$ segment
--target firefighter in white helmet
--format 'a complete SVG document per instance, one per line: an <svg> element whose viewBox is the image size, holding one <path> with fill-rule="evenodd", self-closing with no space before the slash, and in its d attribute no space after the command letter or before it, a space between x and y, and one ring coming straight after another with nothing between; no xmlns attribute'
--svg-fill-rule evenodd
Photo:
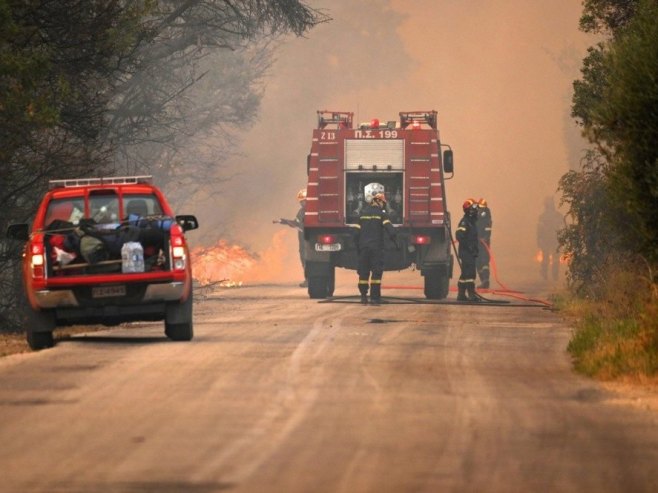
<svg viewBox="0 0 658 493"><path fill-rule="evenodd" d="M299 284L300 287L307 287L308 285L305 270L304 238L304 222L307 191L305 187L297 192L297 197L300 207L296 215L295 219L292 220L281 218L272 222L276 223L285 224L298 230L299 254L303 272L304 272L304 281Z"/></svg>
<svg viewBox="0 0 658 493"><path fill-rule="evenodd" d="M364 187L364 197L367 205L361 210L355 239L358 256L358 264L357 271L359 276L358 287L361 297L361 303L368 304L368 292L370 289L370 304L379 305L381 301L381 283L384 265L384 230L397 245L396 233L386 211L386 202L384 186L378 183L370 183Z"/></svg>

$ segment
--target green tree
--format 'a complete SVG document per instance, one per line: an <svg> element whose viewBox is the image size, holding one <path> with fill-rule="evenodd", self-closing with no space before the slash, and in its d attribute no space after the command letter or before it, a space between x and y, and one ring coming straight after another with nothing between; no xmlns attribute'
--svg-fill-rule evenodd
<svg viewBox="0 0 658 493"><path fill-rule="evenodd" d="M610 200L622 205L627 214L621 227L627 240L624 247L627 251L639 253L654 263L658 261L658 209L652 206L658 199L658 148L654 145L658 140L658 19L658 2L651 0L616 2L590 0L587 4L590 10L580 21L593 30L610 32L613 38L591 49L583 64L583 80L574 82L573 114L582 126L586 135L606 159L606 185L609 189Z"/></svg>
<svg viewBox="0 0 658 493"><path fill-rule="evenodd" d="M37 0L0 0L0 200L5 212L0 218L0 231L4 231L8 223L28 221L50 179L112 174L115 170L134 171L160 171L162 176L177 175L205 180L207 175L194 168L188 155L183 171L178 153L194 140L214 132L227 140L229 133L220 132L236 123L236 114L242 115L245 125L254 120L260 97L260 83L267 65L267 43L287 34L301 35L327 18L300 0ZM12 272L19 255L20 245L0 239L0 319L11 312L18 289ZM201 81L210 90L201 94ZM203 163L212 167L213 161L206 159Z"/></svg>
<svg viewBox="0 0 658 493"><path fill-rule="evenodd" d="M658 3L654 0L642 0L634 17L612 45L605 59L607 82L602 98L594 104L590 111L593 127L606 130L595 135L612 151L612 164L609 175L613 200L624 205L630 220L626 228L633 246L653 263L658 262L658 174L658 72Z"/></svg>

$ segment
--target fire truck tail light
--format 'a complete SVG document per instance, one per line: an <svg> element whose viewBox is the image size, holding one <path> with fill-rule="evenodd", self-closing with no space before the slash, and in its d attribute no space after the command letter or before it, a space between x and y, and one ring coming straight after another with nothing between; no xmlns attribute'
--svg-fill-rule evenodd
<svg viewBox="0 0 658 493"><path fill-rule="evenodd" d="M337 239L336 235L319 235L318 238L318 243L323 244L332 244L337 243Z"/></svg>
<svg viewBox="0 0 658 493"><path fill-rule="evenodd" d="M412 236L411 237L411 243L417 245L423 245L430 244L431 242L431 237L427 235L414 235Z"/></svg>

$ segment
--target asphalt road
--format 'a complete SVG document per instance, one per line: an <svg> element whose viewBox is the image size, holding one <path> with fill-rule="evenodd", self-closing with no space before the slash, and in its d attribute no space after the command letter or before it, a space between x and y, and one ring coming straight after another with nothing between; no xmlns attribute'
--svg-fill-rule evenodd
<svg viewBox="0 0 658 493"><path fill-rule="evenodd" d="M613 404L614 395L599 385L573 373L565 350L570 330L557 314L537 307L465 306L409 303L398 300L376 308L352 302L320 303L308 299L303 289L290 285L270 285L219 290L196 306L195 339L191 343L167 341L161 324L138 324L73 337L50 350L0 358L0 492L38 493L385 492L658 492L658 415L645 410ZM386 295L419 297L420 291L384 290ZM340 284L336 294L350 294L353 286Z"/></svg>

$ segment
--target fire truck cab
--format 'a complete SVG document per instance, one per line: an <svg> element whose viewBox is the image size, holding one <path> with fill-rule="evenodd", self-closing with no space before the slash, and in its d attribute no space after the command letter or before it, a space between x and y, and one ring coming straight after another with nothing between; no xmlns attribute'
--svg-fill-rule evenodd
<svg viewBox="0 0 658 493"><path fill-rule="evenodd" d="M305 272L308 282L308 293L311 298L325 298L333 295L336 266L356 271L358 261L353 228L358 223L360 211L364 204L364 186L375 181L385 187L388 214L397 231L398 247L386 237L384 257L384 271L402 270L414 265L424 278L424 293L428 299L441 299L447 296L453 269L453 258L450 252L450 218L448 214L444 182L453 175L453 156L450 147L440 143L436 110L400 112L398 121L381 122L375 118L354 128L352 112L322 110L318 112L318 126L313 131L311 150L307 160L308 183L304 227L306 267Z"/></svg>

